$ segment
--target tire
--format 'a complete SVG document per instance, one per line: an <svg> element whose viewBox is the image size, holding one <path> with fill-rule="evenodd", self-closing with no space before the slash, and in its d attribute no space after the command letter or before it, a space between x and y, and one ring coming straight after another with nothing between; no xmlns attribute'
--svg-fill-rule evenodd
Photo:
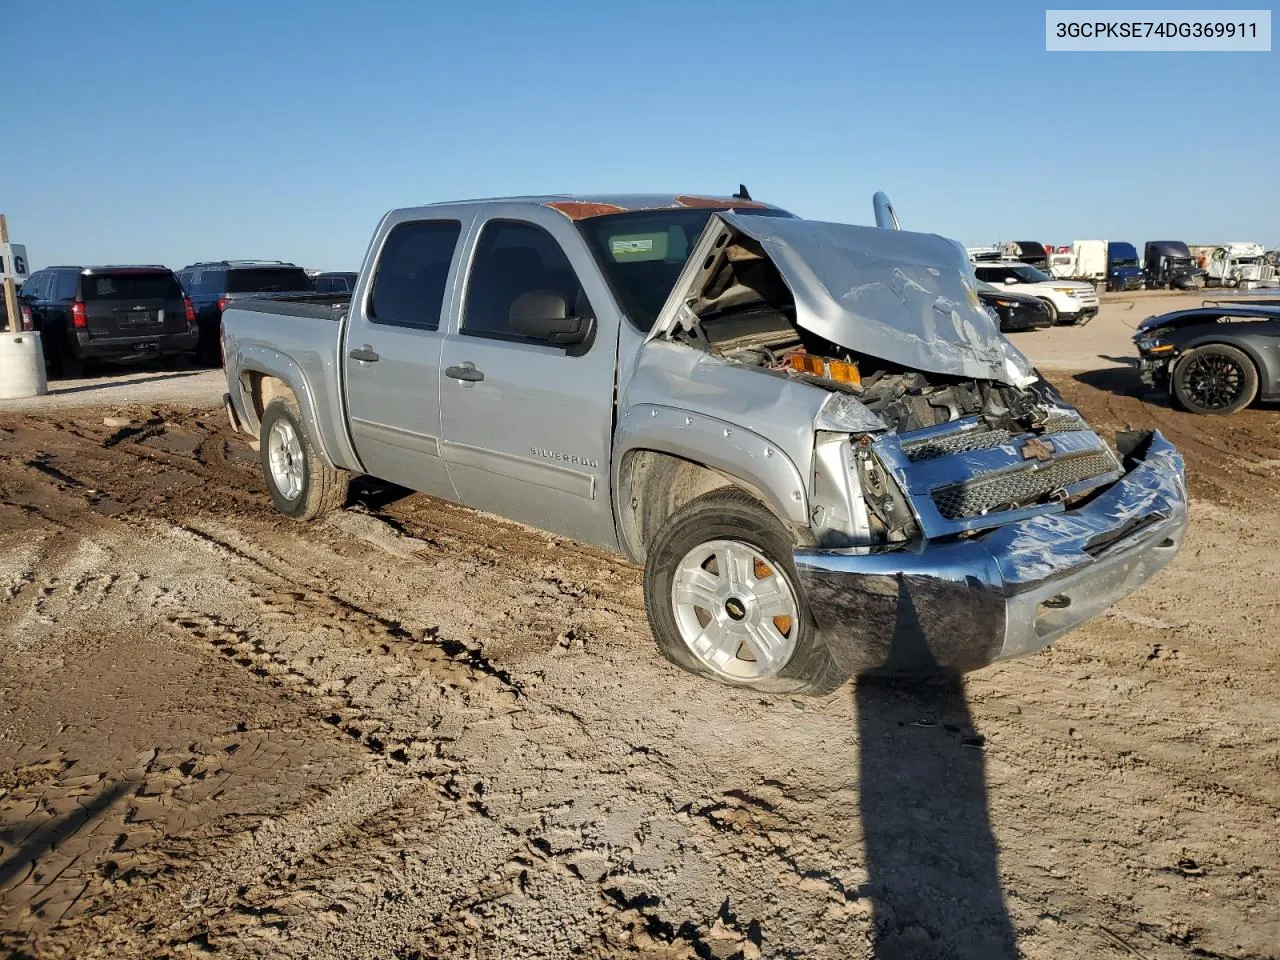
<svg viewBox="0 0 1280 960"><path fill-rule="evenodd" d="M42 331L41 338L45 358L47 375L61 379L76 379L83 376L84 371L82 362L73 352L61 330Z"/></svg>
<svg viewBox="0 0 1280 960"><path fill-rule="evenodd" d="M1046 307L1049 313L1050 321L1051 326L1059 324L1059 314L1055 304L1051 300L1042 298L1041 301Z"/></svg>
<svg viewBox="0 0 1280 960"><path fill-rule="evenodd" d="M291 397L276 397L267 407L261 420L260 439L260 460L266 485L276 508L282 513L298 521L310 521L341 507L346 499L350 474L332 467L317 453L308 436L296 401Z"/></svg>
<svg viewBox="0 0 1280 960"><path fill-rule="evenodd" d="M1259 383L1258 370L1248 355L1237 348L1224 344L1208 344L1189 351L1180 358L1171 374L1171 387L1175 398L1184 408L1194 413L1209 415L1227 415L1236 413L1250 405L1257 395Z"/></svg>
<svg viewBox="0 0 1280 960"><path fill-rule="evenodd" d="M733 686L768 693L818 695L837 689L849 676L836 665L818 632L792 560L794 541L780 521L748 492L725 487L697 498L676 511L658 532L649 548L644 575L645 608L656 644L666 658L686 671ZM697 592L707 598L705 605L678 602L672 591L678 577L693 596L698 577L705 581ZM754 650L773 644L778 662L771 665L752 655L742 637L764 638ZM709 640L706 652L698 655L684 633Z"/></svg>

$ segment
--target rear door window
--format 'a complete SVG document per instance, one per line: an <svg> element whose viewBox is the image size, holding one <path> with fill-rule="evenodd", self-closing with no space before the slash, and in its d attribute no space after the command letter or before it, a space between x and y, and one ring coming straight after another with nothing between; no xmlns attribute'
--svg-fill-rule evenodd
<svg viewBox="0 0 1280 960"><path fill-rule="evenodd" d="M227 280L227 293L303 292L314 290L310 279L302 268L292 267L256 267L229 270Z"/></svg>
<svg viewBox="0 0 1280 960"><path fill-rule="evenodd" d="M450 268L461 230L461 222L454 220L407 221L393 228L384 244L375 275L368 313L370 322L430 330L438 330Z"/></svg>
<svg viewBox="0 0 1280 960"><path fill-rule="evenodd" d="M77 283L80 276L78 272L72 271L62 271L53 275L53 282L46 286L43 296L49 299L60 300L74 300L77 294Z"/></svg>
<svg viewBox="0 0 1280 960"><path fill-rule="evenodd" d="M108 273L81 276L81 296L87 302L101 300L147 300L180 299L183 294L173 273L155 273ZM61 294L61 278L58 286Z"/></svg>
<svg viewBox="0 0 1280 960"><path fill-rule="evenodd" d="M38 272L29 276L22 286L19 294L23 299L32 300L44 299L44 292L50 275L44 272Z"/></svg>

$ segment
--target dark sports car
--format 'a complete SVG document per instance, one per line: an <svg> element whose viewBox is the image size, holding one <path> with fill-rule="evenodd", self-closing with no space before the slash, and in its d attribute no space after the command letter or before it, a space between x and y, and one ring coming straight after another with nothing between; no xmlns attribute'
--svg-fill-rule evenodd
<svg viewBox="0 0 1280 960"><path fill-rule="evenodd" d="M978 280L976 284L978 295L982 302L995 314L1002 332L1013 332L1046 328L1052 325L1052 318L1046 304L1037 298L1000 289L985 281Z"/></svg>
<svg viewBox="0 0 1280 960"><path fill-rule="evenodd" d="M1230 414L1240 411L1259 398L1266 400L1280 399L1280 300L1254 300L1246 301L1207 301L1201 307L1173 312L1144 319L1133 339L1139 351L1141 376L1145 383L1169 390L1175 400L1191 412L1206 414Z"/></svg>

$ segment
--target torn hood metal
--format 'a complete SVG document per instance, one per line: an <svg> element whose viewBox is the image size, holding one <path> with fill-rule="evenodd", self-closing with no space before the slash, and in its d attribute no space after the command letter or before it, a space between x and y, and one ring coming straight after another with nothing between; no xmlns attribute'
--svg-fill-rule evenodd
<svg viewBox="0 0 1280 960"><path fill-rule="evenodd" d="M920 371L1013 383L1022 379L1021 372L1010 369L1002 335L979 299L967 255L956 243L936 235L790 218L757 216L725 211L712 217L688 260L648 338L668 335L698 322L693 308L735 233L757 240L794 297L797 325L848 349Z"/></svg>

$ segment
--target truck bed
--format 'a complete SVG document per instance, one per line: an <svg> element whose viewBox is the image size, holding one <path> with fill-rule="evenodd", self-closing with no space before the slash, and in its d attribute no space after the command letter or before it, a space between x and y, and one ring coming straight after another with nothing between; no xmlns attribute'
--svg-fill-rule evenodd
<svg viewBox="0 0 1280 960"><path fill-rule="evenodd" d="M247 309L259 313L340 321L349 306L352 295L348 292L339 293L285 294L238 298L234 302L235 309Z"/></svg>
<svg viewBox="0 0 1280 960"><path fill-rule="evenodd" d="M336 466L355 470L359 464L346 429L343 402L341 347L345 320L351 300L350 293L275 295L238 299L229 304L222 318L225 363L229 390L242 398L249 382L240 376L247 369L276 377L294 386L306 420L317 432L313 439ZM245 425L252 433L258 430L257 415L252 404L243 399L239 407L245 415Z"/></svg>

